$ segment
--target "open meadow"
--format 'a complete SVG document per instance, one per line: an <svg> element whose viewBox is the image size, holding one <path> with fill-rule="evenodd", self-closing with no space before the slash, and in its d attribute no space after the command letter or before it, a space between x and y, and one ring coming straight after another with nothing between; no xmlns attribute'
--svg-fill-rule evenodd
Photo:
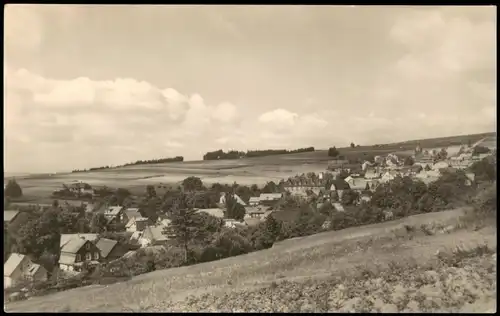
<svg viewBox="0 0 500 316"><path fill-rule="evenodd" d="M419 311L478 312L495 311L496 304L496 226L479 229L467 229L459 219L465 210L458 209L444 212L424 214L384 223L364 226L283 241L269 249L216 261L191 266L156 271L135 277L128 281L105 286L90 286L7 304L6 312L125 312L212 311L352 311L412 312Z"/></svg>
<svg viewBox="0 0 500 316"><path fill-rule="evenodd" d="M157 164L138 165L75 173L66 173L31 175L20 175L15 178L22 188L25 196L23 202L51 203L47 199L53 191L62 188L62 184L78 180L84 181L94 186L106 186L114 188L120 187L129 189L142 188L149 184L178 184L187 177L192 176L199 177L207 186L214 183L231 184L235 182L245 185L255 184L262 186L269 181L277 181L298 174L310 172L321 172L326 170L331 159L328 155L326 150L317 150L313 152L308 152L231 160L192 161ZM431 139L373 146L363 146L352 148L339 148L340 154L349 159L354 158L362 159L371 156L393 153L403 156L412 154L416 145L420 143L424 148L429 149L447 147L458 152L459 144L475 143L481 141L482 146L496 147L496 133L491 133Z"/></svg>

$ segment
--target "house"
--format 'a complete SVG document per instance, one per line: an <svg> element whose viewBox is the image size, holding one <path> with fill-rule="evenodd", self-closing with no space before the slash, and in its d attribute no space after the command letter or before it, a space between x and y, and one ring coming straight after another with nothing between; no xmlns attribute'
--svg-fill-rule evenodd
<svg viewBox="0 0 500 316"><path fill-rule="evenodd" d="M123 255L129 250L124 247L120 245L119 245L117 241L105 238L101 238L97 241L96 245L100 252L100 258L101 260L110 261L117 259L123 256Z"/></svg>
<svg viewBox="0 0 500 316"><path fill-rule="evenodd" d="M224 192L222 192L220 197L219 204L222 206L226 204L226 193ZM237 203L243 205L241 206L245 206L247 205L237 194L233 194L233 196Z"/></svg>
<svg viewBox="0 0 500 316"><path fill-rule="evenodd" d="M399 174L397 171L393 170L388 170L390 171L385 172L382 176L380 180L380 182L384 183L390 181L394 180Z"/></svg>
<svg viewBox="0 0 500 316"><path fill-rule="evenodd" d="M368 169L367 171L366 169L365 176L364 174L365 179L377 179L381 178L381 172L380 172L375 169Z"/></svg>
<svg viewBox="0 0 500 316"><path fill-rule="evenodd" d="M14 222L18 215L19 215L19 211L15 210L4 210L4 227L8 226L9 225Z"/></svg>
<svg viewBox="0 0 500 316"><path fill-rule="evenodd" d="M466 182L467 187L468 186L470 186L474 183L475 179L475 174L473 173L466 173L466 175L468 179Z"/></svg>
<svg viewBox="0 0 500 316"><path fill-rule="evenodd" d="M436 163L432 166L433 171L434 170L438 170L450 167L450 165L445 161L440 161Z"/></svg>
<svg viewBox="0 0 500 316"><path fill-rule="evenodd" d="M131 217L125 227L126 231L129 232L144 231L144 230L150 222L148 218L142 217Z"/></svg>
<svg viewBox="0 0 500 316"><path fill-rule="evenodd" d="M368 180L361 178L357 178L349 176L344 180L349 184L349 188L352 190L358 191L362 191L366 189L367 185L369 182Z"/></svg>
<svg viewBox="0 0 500 316"><path fill-rule="evenodd" d="M346 190L350 189L350 187L348 183L345 180L337 179L333 181L333 182L329 189L330 193L330 197L332 197L333 192L336 192L340 200L342 197L343 191Z"/></svg>
<svg viewBox="0 0 500 316"><path fill-rule="evenodd" d="M59 262L59 268L64 271L74 271L76 272L81 271L82 267L85 263L93 265L97 265L101 259L100 254L100 250L92 241L88 240L83 236L78 236L78 234L73 234L77 236L74 236L61 247Z"/></svg>
<svg viewBox="0 0 500 316"><path fill-rule="evenodd" d="M142 216L140 212L139 213L139 208L128 208L126 209L125 210L125 214L128 219L129 220L133 218L141 218Z"/></svg>
<svg viewBox="0 0 500 316"><path fill-rule="evenodd" d="M260 224L262 222L260 218L248 218L244 219L245 224L248 226L256 226Z"/></svg>
<svg viewBox="0 0 500 316"><path fill-rule="evenodd" d="M255 206L259 205L260 201L260 197L250 197L249 201L249 205L251 206Z"/></svg>
<svg viewBox="0 0 500 316"><path fill-rule="evenodd" d="M60 241L60 249L62 249L69 241L73 239L82 238L86 240L88 240L94 243L99 239L98 234L61 234Z"/></svg>
<svg viewBox="0 0 500 316"><path fill-rule="evenodd" d="M144 231L142 235L139 239L139 243L144 247L151 246L164 246L168 244L172 236L168 236L164 233L165 225L156 225L154 226L148 226Z"/></svg>
<svg viewBox="0 0 500 316"><path fill-rule="evenodd" d="M14 286L25 281L43 281L47 279L47 272L44 268L39 265L34 263L30 260L28 256L22 254L16 253L12 253L4 264L4 289Z"/></svg>
<svg viewBox="0 0 500 316"><path fill-rule="evenodd" d="M112 206L108 208L104 211L104 215L108 221L108 224L123 224L128 222L127 216L126 216L124 208L121 206Z"/></svg>
<svg viewBox="0 0 500 316"><path fill-rule="evenodd" d="M282 199L283 195L282 193L261 193L259 199L260 199L260 203L264 205L272 205Z"/></svg>
<svg viewBox="0 0 500 316"><path fill-rule="evenodd" d="M262 217L266 212L266 210L264 208L260 207L247 207L246 210L246 215L247 215L252 218L262 218Z"/></svg>
<svg viewBox="0 0 500 316"><path fill-rule="evenodd" d="M198 213L202 213L202 212L215 217L218 218L224 218L224 210L219 208L211 208L209 209L200 209L196 212Z"/></svg>

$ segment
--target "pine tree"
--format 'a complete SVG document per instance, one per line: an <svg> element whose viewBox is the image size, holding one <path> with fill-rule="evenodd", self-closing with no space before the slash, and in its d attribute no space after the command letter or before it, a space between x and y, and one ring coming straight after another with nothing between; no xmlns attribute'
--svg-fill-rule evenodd
<svg viewBox="0 0 500 316"><path fill-rule="evenodd" d="M15 179L11 179L13 180L9 180L5 188L4 193L6 197L10 197L15 198L20 197L23 195L22 190L18 183L17 183Z"/></svg>
<svg viewBox="0 0 500 316"><path fill-rule="evenodd" d="M190 195L182 194L177 203L174 207L169 215L171 222L164 230L162 233L172 238L176 245L184 249L184 259L185 263L191 263L193 258L191 255L190 245L197 242L204 241L207 233L203 229L203 224L200 217L198 217L194 208L193 209L194 195Z"/></svg>
<svg viewBox="0 0 500 316"><path fill-rule="evenodd" d="M245 207L237 202L237 201L234 196L234 194L226 194L226 203L225 217L230 219L234 219L239 221L243 220L246 213Z"/></svg>

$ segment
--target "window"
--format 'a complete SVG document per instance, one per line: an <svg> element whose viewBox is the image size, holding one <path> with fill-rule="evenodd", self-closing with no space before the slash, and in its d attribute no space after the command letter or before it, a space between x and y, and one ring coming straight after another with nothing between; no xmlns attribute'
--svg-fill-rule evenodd
<svg viewBox="0 0 500 316"><path fill-rule="evenodd" d="M85 259L88 261L92 260L92 255L89 251L87 254L86 252Z"/></svg>
<svg viewBox="0 0 500 316"><path fill-rule="evenodd" d="M87 243L86 245L86 249L89 250L90 250L91 246L90 243Z"/></svg>
<svg viewBox="0 0 500 316"><path fill-rule="evenodd" d="M80 254L77 254L76 257L76 262L77 262L81 261L81 257Z"/></svg>
<svg viewBox="0 0 500 316"><path fill-rule="evenodd" d="M94 260L98 260L99 258L99 254L100 253L96 252L94 254Z"/></svg>

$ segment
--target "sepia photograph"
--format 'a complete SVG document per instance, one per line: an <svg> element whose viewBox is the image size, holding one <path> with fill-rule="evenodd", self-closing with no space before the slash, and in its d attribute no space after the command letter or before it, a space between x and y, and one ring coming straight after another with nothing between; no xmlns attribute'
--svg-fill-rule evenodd
<svg viewBox="0 0 500 316"><path fill-rule="evenodd" d="M348 5L150 5L5 4L4 9L4 312L101 312L144 313L153 312L428 313L495 313L497 304L497 265L496 6Z"/></svg>

